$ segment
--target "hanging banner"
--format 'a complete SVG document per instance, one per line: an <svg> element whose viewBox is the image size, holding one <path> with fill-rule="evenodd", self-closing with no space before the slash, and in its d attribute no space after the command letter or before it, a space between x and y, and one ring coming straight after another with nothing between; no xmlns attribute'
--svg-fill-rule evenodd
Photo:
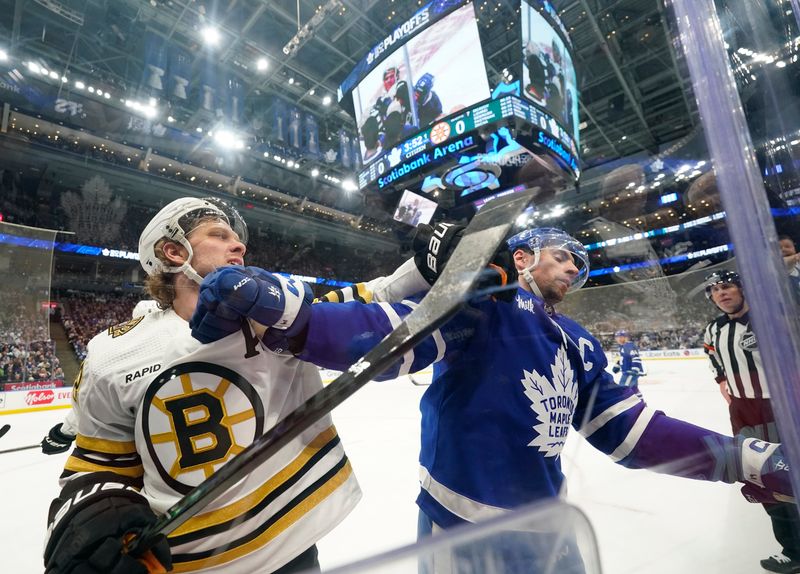
<svg viewBox="0 0 800 574"><path fill-rule="evenodd" d="M143 63L144 64L142 84L151 89L162 93L164 89L164 77L167 66L167 46L164 38L152 31L145 31Z"/></svg>
<svg viewBox="0 0 800 574"><path fill-rule="evenodd" d="M352 146L350 137L344 129L339 130L339 158L342 165L346 168L352 168Z"/></svg>
<svg viewBox="0 0 800 574"><path fill-rule="evenodd" d="M299 109L293 106L289 112L289 119L288 132L289 138L288 142L291 147L298 148L302 148L302 122L301 113Z"/></svg>
<svg viewBox="0 0 800 574"><path fill-rule="evenodd" d="M363 166L360 153L360 148L359 141L357 137L351 137L352 148L352 152L351 150L353 169L358 172Z"/></svg>
<svg viewBox="0 0 800 574"><path fill-rule="evenodd" d="M272 138L276 141L284 143L288 141L288 115L289 115L287 103L280 98L276 97L273 104L273 133Z"/></svg>
<svg viewBox="0 0 800 574"><path fill-rule="evenodd" d="M191 55L187 50L179 46L171 45L169 49L168 97L176 99L185 100L188 98L189 86L189 79L191 75L191 66L192 62Z"/></svg>
<svg viewBox="0 0 800 574"><path fill-rule="evenodd" d="M198 106L209 113L216 114L217 102L217 92L218 86L217 75L212 63L206 60L202 63L201 80L200 90L198 92Z"/></svg>
<svg viewBox="0 0 800 574"><path fill-rule="evenodd" d="M311 155L318 156L320 153L318 125L316 118L313 114L307 112L304 114L305 126L305 139L306 149Z"/></svg>
<svg viewBox="0 0 800 574"><path fill-rule="evenodd" d="M220 90L219 99L220 107L225 117L235 124L240 124L242 120L242 116L244 96L244 87L242 81L236 76L229 74L225 79Z"/></svg>

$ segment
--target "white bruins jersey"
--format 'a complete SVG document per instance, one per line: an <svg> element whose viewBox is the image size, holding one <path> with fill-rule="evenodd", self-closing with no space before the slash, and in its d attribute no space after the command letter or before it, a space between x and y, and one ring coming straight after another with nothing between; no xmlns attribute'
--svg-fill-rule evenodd
<svg viewBox="0 0 800 574"><path fill-rule="evenodd" d="M317 368L287 355L278 355L263 348L252 334L241 331L205 346L191 337L188 323L169 310L157 311L113 327L93 338L74 394L78 413L77 447L66 464L61 484L92 472L111 472L142 481L142 492L156 513L163 512L290 412L323 387ZM330 417L326 416L170 535L174 572L271 573L316 543L351 511L360 498L360 490Z"/></svg>

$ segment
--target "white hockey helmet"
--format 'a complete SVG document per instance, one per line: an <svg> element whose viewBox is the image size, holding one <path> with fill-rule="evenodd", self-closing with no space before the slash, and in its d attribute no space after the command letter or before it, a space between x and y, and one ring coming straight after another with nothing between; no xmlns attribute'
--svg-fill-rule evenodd
<svg viewBox="0 0 800 574"><path fill-rule="evenodd" d="M531 272L538 266L542 249L550 249L563 250L572 254L574 263L579 270L569 287L568 293L579 289L587 282L590 269L589 257L585 247L582 243L559 228L542 228L531 228L518 233L507 240L508 249L513 252L521 248L528 250L535 256L532 264L520 272L521 279L526 282L537 296L541 297L541 293L534 280Z"/></svg>
<svg viewBox="0 0 800 574"><path fill-rule="evenodd" d="M238 236L241 242L246 244L248 236L247 227L244 221L236 210L224 201L216 198L197 198L187 197L175 200L162 208L143 230L139 240L139 252L140 262L147 275L153 275L160 273L175 273L182 272L199 284L202 279L191 266L193 252L187 237L202 219L217 218L227 223ZM188 250L188 258L182 266L170 266L156 256L156 245L163 238L183 245Z"/></svg>

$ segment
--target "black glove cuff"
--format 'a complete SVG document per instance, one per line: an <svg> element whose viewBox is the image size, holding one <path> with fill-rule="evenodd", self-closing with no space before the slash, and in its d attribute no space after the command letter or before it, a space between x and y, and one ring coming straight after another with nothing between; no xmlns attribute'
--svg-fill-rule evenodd
<svg viewBox="0 0 800 574"><path fill-rule="evenodd" d="M47 562L64 531L76 514L100 500L109 496L129 498L133 503L148 505L147 501L138 491L138 487L133 484L133 480L129 481L125 478L111 473L98 473L74 480L63 489L61 495L51 503L50 516L45 543L45 562Z"/></svg>
<svg viewBox="0 0 800 574"><path fill-rule="evenodd" d="M463 235L464 226L452 223L440 222L433 227L426 225L419 225L413 241L413 248L415 252L414 260L418 269L427 282L432 285L438 278L443 270L447 261Z"/></svg>
<svg viewBox="0 0 800 574"><path fill-rule="evenodd" d="M63 443L67 445L71 444L75 439L75 436L66 434L67 433L62 432L62 422L50 429L49 434L50 438L59 443Z"/></svg>

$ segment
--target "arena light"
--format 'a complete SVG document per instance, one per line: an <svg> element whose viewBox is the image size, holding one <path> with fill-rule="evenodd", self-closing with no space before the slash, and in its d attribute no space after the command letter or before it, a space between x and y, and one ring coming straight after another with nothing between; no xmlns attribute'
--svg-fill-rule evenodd
<svg viewBox="0 0 800 574"><path fill-rule="evenodd" d="M41 73L41 69L39 65L34 62L27 62L26 65L29 70L34 73Z"/></svg>
<svg viewBox="0 0 800 574"><path fill-rule="evenodd" d="M319 176L320 172L319 169L315 168L311 170L311 175L312 177L316 177Z"/></svg>
<svg viewBox="0 0 800 574"><path fill-rule="evenodd" d="M350 192L354 191L358 189L358 187L355 182L351 179L347 179L342 182L341 186L346 192Z"/></svg>
<svg viewBox="0 0 800 574"><path fill-rule="evenodd" d="M238 149L244 149L244 143L240 137L232 131L225 129L221 129L213 131L213 138L216 144L220 147L227 150Z"/></svg>
<svg viewBox="0 0 800 574"><path fill-rule="evenodd" d="M0 50L0 61L4 62L8 60L9 58L8 53L4 50Z"/></svg>
<svg viewBox="0 0 800 574"><path fill-rule="evenodd" d="M206 26L201 30L201 35L206 44L213 46L217 46L221 40L221 36L219 31L216 27L210 26Z"/></svg>
<svg viewBox="0 0 800 574"><path fill-rule="evenodd" d="M264 71L268 69L269 65L268 60L265 58L259 58L257 61L256 66L258 71Z"/></svg>
<svg viewBox="0 0 800 574"><path fill-rule="evenodd" d="M49 77L56 80L59 79L59 75L58 73L54 71L50 71L49 73Z"/></svg>
<svg viewBox="0 0 800 574"><path fill-rule="evenodd" d="M327 106L331 104L332 100L332 98L328 95L324 96L324 97L322 101L323 105Z"/></svg>
<svg viewBox="0 0 800 574"><path fill-rule="evenodd" d="M86 86L85 86L84 82L80 81L76 81L75 84L76 89L82 90L85 89Z"/></svg>

